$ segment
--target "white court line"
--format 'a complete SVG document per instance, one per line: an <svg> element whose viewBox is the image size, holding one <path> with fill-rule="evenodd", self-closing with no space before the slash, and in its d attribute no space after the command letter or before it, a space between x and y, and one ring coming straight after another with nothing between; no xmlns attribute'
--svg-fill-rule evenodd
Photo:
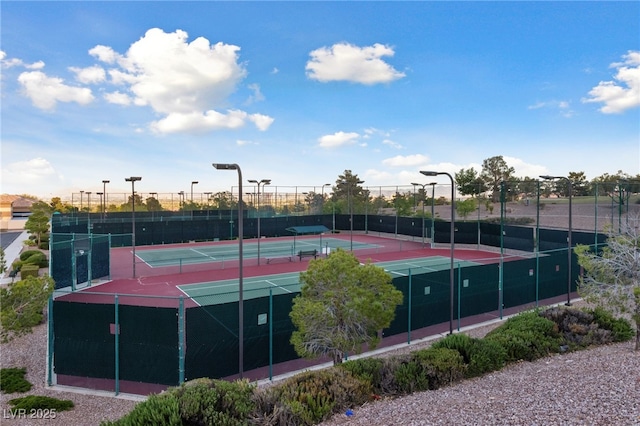
<svg viewBox="0 0 640 426"><path fill-rule="evenodd" d="M284 290L289 293L291 293L293 292L289 290L274 283L268 280L263 280L266 282L272 285L273 286L281 289Z"/></svg>
<svg viewBox="0 0 640 426"><path fill-rule="evenodd" d="M191 248L190 250L205 257L207 257L213 260L215 260L217 259L213 256L207 254L198 250Z"/></svg>

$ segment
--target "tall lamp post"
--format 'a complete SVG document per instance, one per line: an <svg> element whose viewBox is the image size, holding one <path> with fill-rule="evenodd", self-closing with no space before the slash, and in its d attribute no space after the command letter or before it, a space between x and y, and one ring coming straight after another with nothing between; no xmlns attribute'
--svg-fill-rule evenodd
<svg viewBox="0 0 640 426"><path fill-rule="evenodd" d="M240 166L236 164L213 163L212 166L218 170L237 170L238 176L239 191L238 192L238 213L239 267L239 296L238 315L239 329L238 333L239 345L239 357L238 361L239 365L239 377L243 378L243 363L244 341L244 335L243 330L244 326L243 313L243 213L242 190L242 175Z"/></svg>
<svg viewBox="0 0 640 426"><path fill-rule="evenodd" d="M190 201L192 205L192 210L193 208L193 187L194 185L200 183L197 181L192 181L191 184L191 188Z"/></svg>
<svg viewBox="0 0 640 426"><path fill-rule="evenodd" d="M88 213L92 212L91 211L90 203L91 199L90 196L92 193L91 191L87 191L86 193L87 195L88 209Z"/></svg>
<svg viewBox="0 0 640 426"><path fill-rule="evenodd" d="M141 181L142 177L137 177L131 176L133 177L125 178L125 182L131 182L132 186L132 254L133 252L132 258L133 278L137 277L136 276L136 263L135 246L136 248L135 239L135 190L134 186L136 181Z"/></svg>
<svg viewBox="0 0 640 426"><path fill-rule="evenodd" d="M258 218L257 219L257 236L258 240L257 247L257 264L260 265L260 237L261 239L260 230L260 186L268 185L271 183L271 179L263 179L261 180L248 180L249 183L253 183L257 185L257 206L256 204Z"/></svg>
<svg viewBox="0 0 640 426"><path fill-rule="evenodd" d="M321 190L322 197L321 198L321 216L324 212L324 188L332 185L329 183L325 184L323 184Z"/></svg>
<svg viewBox="0 0 640 426"><path fill-rule="evenodd" d="M454 333L453 332L454 304L454 244L455 226L454 228L455 212L454 200L455 196L455 186L453 177L448 172L426 171L420 171L421 174L428 176L447 175L451 181L451 212L450 235L450 334Z"/></svg>
<svg viewBox="0 0 640 426"><path fill-rule="evenodd" d="M103 199L103 192L96 192L97 196L98 194L100 198L100 207L102 207Z"/></svg>
<svg viewBox="0 0 640 426"><path fill-rule="evenodd" d="M353 219L352 196L352 191L350 182L346 180L342 180L340 183L347 185L348 194L348 205L350 217L350 251L353 252Z"/></svg>
<svg viewBox="0 0 640 426"><path fill-rule="evenodd" d="M567 299L566 306L571 306L571 301L570 297L571 291L571 284L572 262L572 182L568 177L560 176L541 175L540 178L547 180L551 180L562 179L566 180L568 184L569 200L569 213L568 236L568 251L567 282Z"/></svg>
<svg viewBox="0 0 640 426"><path fill-rule="evenodd" d="M81 190L80 193L80 212L82 212L83 206L83 195L85 191L83 190Z"/></svg>
<svg viewBox="0 0 640 426"><path fill-rule="evenodd" d="M435 214L434 210L435 200L435 188L436 182L432 182L428 184L432 186L431 208L431 248L434 248L435 246L434 238L435 234Z"/></svg>
<svg viewBox="0 0 640 426"><path fill-rule="evenodd" d="M102 211L103 215L103 220L106 213L107 195L106 188L106 184L111 182L109 181L111 180L102 180L103 186L103 194L104 192L103 201Z"/></svg>
<svg viewBox="0 0 640 426"><path fill-rule="evenodd" d="M422 245L424 249L425 239L425 208L426 194L425 187L429 185L436 184L434 183L421 184L419 183L412 183L410 184L414 186L414 211L415 209L415 187L418 186L422 187L423 198L422 205Z"/></svg>

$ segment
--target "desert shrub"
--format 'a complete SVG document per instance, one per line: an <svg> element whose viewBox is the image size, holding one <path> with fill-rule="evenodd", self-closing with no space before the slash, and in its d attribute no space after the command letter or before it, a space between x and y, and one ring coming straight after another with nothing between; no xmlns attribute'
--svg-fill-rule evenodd
<svg viewBox="0 0 640 426"><path fill-rule="evenodd" d="M324 370L301 373L279 384L266 389L257 396L256 422L263 424L292 425L313 425L327 419L333 414L344 409L359 405L369 400L372 394L372 388L370 384L353 376L350 372L342 368L332 368Z"/></svg>
<svg viewBox="0 0 640 426"><path fill-rule="evenodd" d="M464 334L453 334L435 343L432 347L452 349L458 351L467 366L465 373L466 378L476 377L489 372L498 370L504 367L507 357L506 351L499 343L489 340L472 338Z"/></svg>
<svg viewBox="0 0 640 426"><path fill-rule="evenodd" d="M151 394L148 399L136 405L132 411L120 419L112 422L108 421L100 422L101 426L133 426L148 425L181 426L183 423L180 414L178 399L172 393Z"/></svg>
<svg viewBox="0 0 640 426"><path fill-rule="evenodd" d="M0 305L0 339L4 342L31 332L32 328L41 323L44 317L43 313L48 300L54 289L55 283L51 277L47 276L41 277L32 277L9 284L0 288L0 299L2 302Z"/></svg>
<svg viewBox="0 0 640 426"><path fill-rule="evenodd" d="M613 342L621 342L630 340L635 336L634 331L630 323L623 318L615 318L611 312L607 311L601 307L598 307L588 312L593 316L595 322L603 329L611 331L611 337Z"/></svg>
<svg viewBox="0 0 640 426"><path fill-rule="evenodd" d="M26 372L26 368L2 368L0 371L0 390L5 393L27 392L32 388L32 384L25 379Z"/></svg>
<svg viewBox="0 0 640 426"><path fill-rule="evenodd" d="M507 362L513 362L521 360L532 361L547 356L551 353L559 351L562 344L562 340L556 324L552 321L543 317L536 311L528 311L510 318L502 325L488 333L484 340L495 342L499 344L505 349Z"/></svg>
<svg viewBox="0 0 640 426"><path fill-rule="evenodd" d="M178 401L180 415L183 421L187 424L229 426L246 424L250 414L254 411L255 407L252 397L255 387L245 380L231 382L220 380L208 379L204 378L187 382L170 391Z"/></svg>
<svg viewBox="0 0 640 426"><path fill-rule="evenodd" d="M604 344L612 342L611 331L599 327L593 315L589 312L571 308L553 307L541 312L542 316L551 320L556 323L563 340L563 344L567 350L572 350L581 349L596 344Z"/></svg>
<svg viewBox="0 0 640 426"><path fill-rule="evenodd" d="M72 409L74 406L73 402L69 400L62 400L55 398L45 396L33 395L12 399L8 401L12 408L12 410L24 410L28 413L33 410L47 410L64 411Z"/></svg>
<svg viewBox="0 0 640 426"><path fill-rule="evenodd" d="M464 377L466 369L462 355L457 351L453 349L443 348L429 348L411 353L410 358L407 362L401 363L395 371L395 378L398 390L404 393L409 393L417 391L434 390L449 384L460 380Z"/></svg>
<svg viewBox="0 0 640 426"><path fill-rule="evenodd" d="M20 276L23 281L29 277L38 277L40 268L36 265L30 264L25 264L27 263L23 264L20 270Z"/></svg>
<svg viewBox="0 0 640 426"><path fill-rule="evenodd" d="M374 392L380 393L381 389L380 387L382 371L384 361L380 358L361 358L359 359L347 361L338 365L337 368L341 368L347 370L355 377L370 384Z"/></svg>

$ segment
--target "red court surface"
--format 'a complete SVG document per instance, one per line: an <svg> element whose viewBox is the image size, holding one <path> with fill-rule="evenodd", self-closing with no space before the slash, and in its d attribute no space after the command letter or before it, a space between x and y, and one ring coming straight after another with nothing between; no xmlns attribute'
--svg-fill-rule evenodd
<svg viewBox="0 0 640 426"><path fill-rule="evenodd" d="M238 278L239 271L237 262L227 262L223 268L213 262L197 265L196 270L185 272L174 271L168 274L144 276L146 272L142 263L137 265L136 278L132 278L132 248L112 249L112 280L91 286L59 297L59 299L79 302L112 304L118 294L118 303L143 306L178 307L179 296L184 296L184 307L197 306L177 287L181 285ZM354 240L375 244L387 244L388 251L380 250L376 253L353 251L361 262L376 262L410 260L436 256L450 259L451 251L449 244L440 244L433 249L419 241L403 241L366 235L354 235ZM447 322L412 331L410 335L406 332L383 338L379 345L379 349L401 346L432 336L446 335L452 325L455 330L508 316L535 307L534 303L516 307L463 318L452 323ZM274 379L307 369L328 365L329 359L320 358L315 360L299 359L244 372L243 377L253 381ZM301 260L294 256L292 261L286 260L267 264L263 262L258 266L256 258L246 260L243 264L243 277L253 277L305 271L309 262L308 257ZM470 248L454 248L454 259L488 264L500 262L500 253L494 251L483 251ZM110 391L114 390L114 380L92 379L59 375L57 384ZM161 391L168 386L154 384L120 381L120 392L144 395ZM539 301L539 306L546 306L566 301L566 294L555 298ZM159 246L136 248L136 251L159 248ZM215 244L234 244L234 242L221 242ZM507 260L515 260L517 256L510 256ZM237 375L225 379L237 379Z"/></svg>
<svg viewBox="0 0 640 426"><path fill-rule="evenodd" d="M112 280L92 285L74 293L62 296L63 300L96 303L113 303L114 295L119 295L118 303L123 304L164 307L177 305L179 296L186 296L177 286L186 284L208 282L238 278L239 274L238 260L226 260L222 266L219 262L202 263L183 268L182 272L176 267L154 269L142 262L136 263L136 278L133 277L132 258L132 251L130 247L111 249L111 270ZM420 241L404 241L367 235L354 235L354 241L378 246L374 253L369 249L357 250L353 252L361 262L376 262L409 260L436 256L449 258L451 253L450 247L441 246L431 249L427 243L424 247ZM294 255L291 261L286 259L267 264L263 258L258 266L256 257L243 260L243 277L252 277L306 271L310 258L299 259ZM475 261L479 263L498 263L501 255L495 252L458 248L454 248L454 256L455 260ZM176 247L196 247L214 244L207 243L176 244L159 246L137 247L136 252ZM185 307L196 306L185 297ZM237 246L237 242L227 241L215 244L229 244ZM313 239L318 237L298 237L299 242L302 238ZM257 240L244 240L248 244ZM292 240L288 237L277 240ZM88 297L86 293L95 293ZM344 235L340 238L350 238Z"/></svg>

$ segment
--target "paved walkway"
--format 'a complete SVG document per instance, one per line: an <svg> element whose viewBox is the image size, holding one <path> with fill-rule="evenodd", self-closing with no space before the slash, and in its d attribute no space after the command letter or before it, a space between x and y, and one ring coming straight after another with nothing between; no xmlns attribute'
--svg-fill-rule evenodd
<svg viewBox="0 0 640 426"><path fill-rule="evenodd" d="M12 262L19 257L21 251L24 246L23 242L28 239L29 235L27 231L23 231L4 249L5 253L5 259L7 267L7 271L1 276L0 280L0 284L7 284L12 282L12 279L8 276Z"/></svg>

